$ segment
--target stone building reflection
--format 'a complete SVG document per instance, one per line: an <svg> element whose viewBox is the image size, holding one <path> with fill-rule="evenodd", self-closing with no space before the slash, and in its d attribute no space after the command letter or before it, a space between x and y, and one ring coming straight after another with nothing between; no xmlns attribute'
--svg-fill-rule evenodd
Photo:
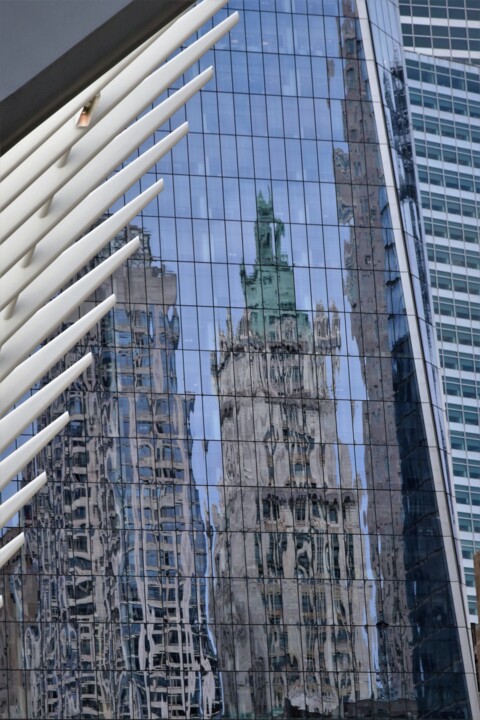
<svg viewBox="0 0 480 720"><path fill-rule="evenodd" d="M235 262L250 215L248 188L268 177L273 164L245 165L238 178L249 177L244 208L235 222L220 220L229 202L229 179L210 184L212 169L206 171L210 237L199 201L191 219L179 191L169 226L179 233L161 244L165 259L177 259L185 288L195 273L195 291L186 294L199 349L181 354L187 375L197 361L204 395L196 404L213 408L203 360L213 334L215 314L230 306L211 361L219 405L219 428L202 416L203 449L205 496L220 498L208 511L208 545L192 468L194 447L190 431L195 396L178 391L175 361L179 336L176 275L152 263L145 234L142 254L113 280L118 309L86 342L97 358L95 367L66 396L74 422L48 452L49 490L39 496L30 515L29 553L21 571L8 580L5 636L25 652L25 660L12 651L0 669L0 712L12 717L53 718L194 718L260 720L303 717L408 720L454 717L470 718L450 583L436 497L444 494L440 477L435 488L416 376L422 353L414 360L402 289L416 277L401 277L355 2L341 0L342 17L326 17L330 43L323 88L314 98L330 97L305 119L319 121L318 176L310 166L311 142L297 167L293 158L286 184L272 180L276 196L258 194L255 233L243 239L256 247L254 267L239 267L242 292L236 293ZM386 110L404 225L415 239L416 210L404 91L399 73L383 76ZM289 202L292 242L304 231L310 256L295 268L284 252L287 230L278 218L280 197ZM224 166L234 167L227 151L234 133L251 135L239 113L221 153ZM288 20L288 13L261 11L261 30ZM302 76L302 58L289 53L281 73ZM247 61L253 80L269 58L254 50ZM208 92L201 101L204 111L227 116L226 104L210 104ZM181 171L177 188L192 187L192 203L200 185ZM190 257L182 228L189 226L199 243ZM303 303L299 275L312 282L312 295ZM188 147L192 164L195 147L207 145L197 131ZM253 94L247 116L263 103L262 95ZM334 141L320 126L334 117ZM220 227L234 229L223 250ZM299 138L284 125L281 142ZM227 64L241 69L240 55L232 53ZM212 318L205 334L197 318ZM207 603L208 551L212 570ZM256 153L264 143L256 129ZM26 662L27 673L12 671ZM225 286L212 294L211 283ZM102 287L97 300L111 292Z"/></svg>
<svg viewBox="0 0 480 720"><path fill-rule="evenodd" d="M380 654L377 631L378 590L369 571L368 500L366 488L341 437L333 389L340 372L341 339L339 313L333 304L328 310L318 303L313 319L296 308L293 269L281 251L282 224L273 215L273 202L259 194L255 221L256 261L251 275L240 269L247 310L235 329L230 322L219 338L219 357L212 357L220 404L222 446L224 469L222 501L213 514L216 535L213 549L215 574L213 609L227 718L298 717L334 717L352 701L379 696L375 676Z"/></svg>
<svg viewBox="0 0 480 720"><path fill-rule="evenodd" d="M48 462L51 489L40 496L34 515L39 524L29 531L29 562L40 583L35 619L26 622L24 641L32 718L215 718L220 712L220 687L215 654L206 625L206 537L192 467L189 419L194 406L194 396L177 392L175 357L179 336L179 320L176 309L177 276L151 263L148 236L138 228L129 228L129 233L142 235L142 249L131 263L112 278L117 299L116 308L86 340L95 357L94 369L67 392L66 399L72 418L67 435L54 440ZM103 300L112 290L103 286L97 293Z"/></svg>
<svg viewBox="0 0 480 720"><path fill-rule="evenodd" d="M422 610L430 601L427 583L422 585L425 598L417 595L418 580L429 577L422 554L412 542L410 530L419 520L424 534L442 537L437 526L429 531L420 515L433 517L430 505L410 483L417 476L420 486L428 476L428 459L422 456L423 427L415 388L405 309L373 112L366 95L353 18L344 18L342 28L343 63L330 65L330 77L338 73L346 91L342 102L344 143L332 147L338 219L342 237L340 287L328 292L346 312L340 312L333 301L318 303L312 315L296 310L294 270L280 251L283 225L274 217L272 200L258 196L255 230L256 260L252 275L240 270L246 310L237 328L230 321L219 337L219 352L213 364L220 404L224 470L222 498L213 520L217 531L214 547L214 611L227 717L370 717L380 713L391 718L413 718L439 703L453 708L457 690L441 692L435 679L424 689L420 671L432 656L435 628L429 628ZM325 288L313 287L311 292L325 297ZM350 388L344 396L336 391L343 386ZM439 580L446 571L438 565Z"/></svg>

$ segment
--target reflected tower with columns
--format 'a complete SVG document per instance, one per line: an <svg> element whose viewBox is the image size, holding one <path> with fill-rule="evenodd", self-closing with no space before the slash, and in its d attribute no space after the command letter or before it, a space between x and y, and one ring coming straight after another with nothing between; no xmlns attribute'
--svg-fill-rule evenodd
<svg viewBox="0 0 480 720"><path fill-rule="evenodd" d="M224 692L225 711L227 718L298 717L330 717L352 698L370 696L370 657L368 609L375 599L364 580L360 515L367 499L336 424L336 403L332 391L338 369L342 342L338 310L318 304L312 318L296 308L294 271L281 247L284 226L274 215L273 200L258 194L255 226L256 260L251 274L240 268L246 308L237 328L229 321L219 336L219 354L212 357L220 407L224 475L220 506L211 515L216 530L213 548L214 569L212 613L215 617L216 638Z"/></svg>

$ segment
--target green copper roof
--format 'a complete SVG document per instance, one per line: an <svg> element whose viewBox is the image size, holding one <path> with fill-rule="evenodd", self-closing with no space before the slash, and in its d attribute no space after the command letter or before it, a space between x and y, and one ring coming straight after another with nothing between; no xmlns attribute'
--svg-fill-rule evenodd
<svg viewBox="0 0 480 720"><path fill-rule="evenodd" d="M288 262L288 256L281 251L281 240L285 233L284 223L274 215L272 195L266 200L261 192L257 195L257 215L255 226L256 257L253 272L248 275L243 264L241 268L241 281L247 310L249 310L250 332L266 339L274 339L285 318L296 318L298 337L303 339L311 333L307 313L297 311L293 268Z"/></svg>

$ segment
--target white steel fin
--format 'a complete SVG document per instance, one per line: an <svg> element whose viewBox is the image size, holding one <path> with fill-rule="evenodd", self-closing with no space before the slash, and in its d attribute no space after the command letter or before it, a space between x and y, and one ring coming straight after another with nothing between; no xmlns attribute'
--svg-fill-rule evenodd
<svg viewBox="0 0 480 720"><path fill-rule="evenodd" d="M122 170L114 175L75 206L36 246L34 255L28 266L15 265L3 275L0 285L0 311L28 285L32 282L34 278L69 246L108 208L136 181L182 139L188 131L188 123L184 123L179 127ZM112 226L118 222L118 229L124 226L148 204L163 187L159 183L146 190L127 204L106 221Z"/></svg>
<svg viewBox="0 0 480 720"><path fill-rule="evenodd" d="M0 549L0 568L2 568L18 551L22 547L24 543L25 539L24 533L20 533ZM3 599L1 605L0 607L3 607Z"/></svg>
<svg viewBox="0 0 480 720"><path fill-rule="evenodd" d="M0 463L0 492L14 478L16 474L22 470L35 456L43 448L68 424L70 417L68 411L64 413L18 448L13 452L6 456Z"/></svg>
<svg viewBox="0 0 480 720"><path fill-rule="evenodd" d="M115 305L115 295L113 294L45 345L39 350L18 366L0 384L0 412L5 412L40 378L47 373L52 366L99 321Z"/></svg>
<svg viewBox="0 0 480 720"><path fill-rule="evenodd" d="M29 501L34 494L44 486L47 481L47 476L45 472L43 472L18 491L6 501L0 505L0 527L2 527Z"/></svg>
<svg viewBox="0 0 480 720"><path fill-rule="evenodd" d="M88 262L101 250L118 231L126 225L131 218L163 189L163 180L160 180L145 192L143 198L137 198L132 202L134 207L126 208L99 225L93 230L66 250L33 279L21 293L16 303L13 313L4 312L0 314L0 330L4 340L8 340L17 329L38 309L68 282Z"/></svg>
<svg viewBox="0 0 480 720"><path fill-rule="evenodd" d="M59 295L36 313L5 343L0 351L0 380L4 379L23 358L49 335L85 300L131 255L139 248L139 238L135 238Z"/></svg>
<svg viewBox="0 0 480 720"><path fill-rule="evenodd" d="M68 385L72 383L91 363L93 358L91 353L88 354L34 394L27 400L10 412L0 420L0 452L4 451L14 439L56 399Z"/></svg>

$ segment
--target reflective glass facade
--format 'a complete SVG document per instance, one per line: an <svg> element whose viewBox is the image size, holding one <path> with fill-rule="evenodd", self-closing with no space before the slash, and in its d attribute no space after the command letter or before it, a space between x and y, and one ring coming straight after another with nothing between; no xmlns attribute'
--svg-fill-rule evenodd
<svg viewBox="0 0 480 720"><path fill-rule="evenodd" d="M112 280L118 306L77 352L93 351L95 367L63 397L74 419L65 434L53 442L44 458L52 480L20 521L28 527L28 552L4 573L6 614L0 633L10 649L0 672L0 713L13 718L213 718L261 720L277 718L475 718L476 698L451 513L452 500L433 345L433 332L415 182L396 4L382 3L382 15L354 0L231 0L229 8L242 10L242 24L213 52L217 79L186 110L191 134L145 181L165 176L166 190L127 231L142 237L142 251ZM111 284L100 289L92 303L111 293Z"/></svg>

